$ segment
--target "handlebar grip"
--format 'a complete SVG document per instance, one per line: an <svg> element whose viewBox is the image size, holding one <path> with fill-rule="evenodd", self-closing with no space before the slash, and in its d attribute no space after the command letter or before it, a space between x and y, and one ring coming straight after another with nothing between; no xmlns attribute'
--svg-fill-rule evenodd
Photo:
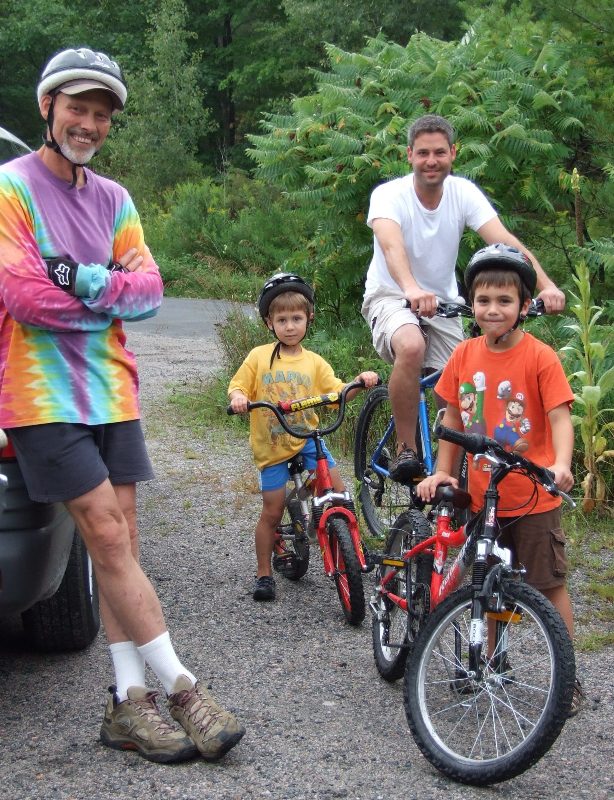
<svg viewBox="0 0 614 800"><path fill-rule="evenodd" d="M473 433L464 433L438 424L434 430L436 438L448 441L461 447L471 454L484 453L488 447L497 446L497 443L492 439L484 435Z"/></svg>
<svg viewBox="0 0 614 800"><path fill-rule="evenodd" d="M236 412L233 410L231 405L228 405L226 411L227 415L231 416L237 414L242 412ZM248 412L250 409L252 404L248 402Z"/></svg>
<svg viewBox="0 0 614 800"><path fill-rule="evenodd" d="M535 317L543 315L546 313L544 302L541 298L537 298L532 300L529 306L527 314L528 317Z"/></svg>

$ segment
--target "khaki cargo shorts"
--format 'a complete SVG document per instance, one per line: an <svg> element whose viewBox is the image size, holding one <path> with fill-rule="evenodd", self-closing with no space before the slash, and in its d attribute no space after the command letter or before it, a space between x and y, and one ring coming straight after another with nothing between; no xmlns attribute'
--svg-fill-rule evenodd
<svg viewBox="0 0 614 800"><path fill-rule="evenodd" d="M461 318L446 319L442 317L418 318L409 308L405 307L405 297L400 291L389 287L381 286L364 299L361 312L371 329L373 345L380 357L389 364L394 363L394 355L391 345L391 340L396 331L405 324L412 324L420 326L426 341L426 349L424 367L433 370L441 369L446 364L453 349L464 339Z"/></svg>

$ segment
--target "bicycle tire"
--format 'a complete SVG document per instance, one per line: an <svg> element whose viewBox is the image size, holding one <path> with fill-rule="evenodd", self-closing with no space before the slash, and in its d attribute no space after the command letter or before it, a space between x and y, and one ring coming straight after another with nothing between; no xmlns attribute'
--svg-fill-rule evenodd
<svg viewBox="0 0 614 800"><path fill-rule="evenodd" d="M384 539L387 535L390 527L402 511L412 504L411 494L409 488L377 473L371 466L371 456L384 435L392 416L387 386L383 385L370 390L357 420L354 450L354 461L355 477L360 484L357 494L363 517L369 530L374 537ZM393 430L380 458L379 464L386 468L396 452L396 434Z"/></svg>
<svg viewBox="0 0 614 800"><path fill-rule="evenodd" d="M472 587L465 587L458 590L433 611L415 643L413 654L407 662L404 684L404 705L411 733L423 754L441 772L459 782L481 786L509 779L525 771L539 760L556 740L567 718L571 704L575 675L573 646L561 617L547 599L532 587L510 580L500 590L505 602L507 622L489 626L496 630L493 656L484 658L483 677L478 681L467 675L467 640L471 617Z"/></svg>
<svg viewBox="0 0 614 800"><path fill-rule="evenodd" d="M287 579L293 581L297 581L305 575L309 566L310 548L308 536L304 530L303 519L299 502L297 498L291 499L287 498L283 516L278 531L280 537L290 532L292 538L277 538L275 542L272 563L273 569Z"/></svg>
<svg viewBox="0 0 614 800"><path fill-rule="evenodd" d="M326 531L335 569L333 577L337 591L346 620L352 625L359 625L365 618L365 600L360 561L355 551L349 527L344 518L332 516L327 519L326 526Z"/></svg>
<svg viewBox="0 0 614 800"><path fill-rule="evenodd" d="M433 563L433 555L424 553L411 560L406 571L398 573L388 584L392 593L410 599L411 617L397 605L380 594L374 602L378 609L372 619L372 640L374 657L378 673L390 683L404 675L406 661L418 632L428 613L430 602L430 585ZM399 516L390 531L385 550L386 556L397 557L431 535L431 528L426 518L418 510L410 509ZM385 576L396 569L381 565L376 574L376 586L380 584Z"/></svg>

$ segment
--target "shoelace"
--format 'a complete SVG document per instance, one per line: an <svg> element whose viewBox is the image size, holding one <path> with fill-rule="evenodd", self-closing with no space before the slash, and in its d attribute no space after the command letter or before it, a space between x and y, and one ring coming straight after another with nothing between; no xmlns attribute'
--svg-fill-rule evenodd
<svg viewBox="0 0 614 800"><path fill-rule="evenodd" d="M177 704L183 707L189 715L193 723L201 733L213 722L223 716L225 712L221 707L217 705L213 699L202 694L197 687L192 688L194 689L181 691L177 699Z"/></svg>
<svg viewBox="0 0 614 800"><path fill-rule="evenodd" d="M132 706L136 708L139 715L149 722L156 731L164 733L175 733L175 729L162 718L158 710L155 702L158 692L150 692L144 698L128 700Z"/></svg>

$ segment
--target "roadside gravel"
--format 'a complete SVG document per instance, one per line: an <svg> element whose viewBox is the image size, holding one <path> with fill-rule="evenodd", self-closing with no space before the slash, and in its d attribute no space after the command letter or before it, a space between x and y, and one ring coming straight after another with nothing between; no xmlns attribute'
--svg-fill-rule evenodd
<svg viewBox="0 0 614 800"><path fill-rule="evenodd" d="M105 688L113 677L102 635L86 652L64 656L41 657L25 651L17 632L0 630L0 796L6 800L75 800L116 798L250 800L328 800L335 797L362 800L434 800L444 794L451 800L541 798L605 800L614 796L614 780L611 769L614 735L613 648L594 654L578 654L579 669L592 702L580 716L569 722L552 750L529 772L495 788L477 789L452 783L431 768L413 744L404 716L401 684L389 685L379 679L372 658L369 620L358 630L345 625L333 585L325 578L316 552L306 577L296 584L278 580L278 600L272 604L255 604L250 597L254 563L251 532L259 509L259 498L246 440L212 428L201 441L179 425L166 401L173 387L216 368L215 338L189 329L185 336L161 327L141 330L136 326L129 331L129 344L139 355L146 434L158 478L140 489L140 519L143 564L161 597L175 646L182 659L245 724L248 732L240 744L219 764L194 763L169 767L148 763L134 754L109 751L97 742Z"/></svg>

